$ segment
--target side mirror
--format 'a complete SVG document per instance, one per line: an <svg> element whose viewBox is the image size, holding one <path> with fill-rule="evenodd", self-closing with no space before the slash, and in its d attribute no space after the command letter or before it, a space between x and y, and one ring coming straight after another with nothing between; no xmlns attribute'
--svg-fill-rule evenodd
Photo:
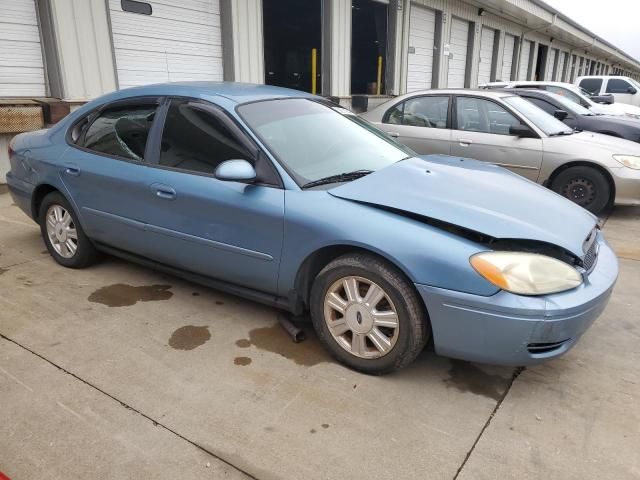
<svg viewBox="0 0 640 480"><path fill-rule="evenodd" d="M246 160L238 159L236 160L228 160L219 164L215 171L215 177L219 180L226 181L249 182L255 180L256 176L256 172L253 166Z"/></svg>
<svg viewBox="0 0 640 480"><path fill-rule="evenodd" d="M596 103L605 104L612 104L616 101L615 100L614 96L611 94L608 94L604 95L595 95L590 97L591 100Z"/></svg>
<svg viewBox="0 0 640 480"><path fill-rule="evenodd" d="M538 138L537 134L531 130L528 126L521 124L519 125L514 125L510 126L509 131L509 135L516 136L522 138Z"/></svg>
<svg viewBox="0 0 640 480"><path fill-rule="evenodd" d="M562 110L559 109L554 111L554 117L559 120L562 121L564 121L567 117L569 112Z"/></svg>
<svg viewBox="0 0 640 480"><path fill-rule="evenodd" d="M631 94L636 94L637 92L637 90L633 87L629 87L627 90L628 93Z"/></svg>

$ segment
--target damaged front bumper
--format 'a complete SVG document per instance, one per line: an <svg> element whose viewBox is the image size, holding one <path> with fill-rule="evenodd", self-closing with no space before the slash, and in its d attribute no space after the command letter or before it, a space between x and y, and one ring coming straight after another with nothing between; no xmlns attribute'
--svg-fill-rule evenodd
<svg viewBox="0 0 640 480"><path fill-rule="evenodd" d="M597 263L580 287L566 292L543 296L523 296L501 291L489 297L475 295L418 284L416 286L428 310L436 353L450 357L484 363L523 366L539 363L562 355L575 345L579 338L601 314L608 302L618 275L618 260L600 232L597 240L600 244Z"/></svg>

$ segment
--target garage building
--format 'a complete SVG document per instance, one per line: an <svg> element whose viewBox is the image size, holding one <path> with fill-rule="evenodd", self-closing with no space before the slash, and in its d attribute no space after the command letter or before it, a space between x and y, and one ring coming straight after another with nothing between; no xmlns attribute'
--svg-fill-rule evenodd
<svg viewBox="0 0 640 480"><path fill-rule="evenodd" d="M0 0L0 97L18 97L17 102L45 98L60 99L69 108L115 89L160 82L187 80L226 80L279 85L338 98L343 105L356 109L370 107L391 96L421 89L452 87L473 87L495 80L540 79L572 82L579 74L622 74L640 79L640 62L539 0L107 0ZM0 131L0 179L6 169L6 149L2 147L14 132Z"/></svg>

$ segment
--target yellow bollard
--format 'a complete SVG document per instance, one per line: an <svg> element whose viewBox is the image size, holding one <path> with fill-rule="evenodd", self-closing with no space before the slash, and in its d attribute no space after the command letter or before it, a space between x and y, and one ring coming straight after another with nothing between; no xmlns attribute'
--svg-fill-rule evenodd
<svg viewBox="0 0 640 480"><path fill-rule="evenodd" d="M311 93L316 95L317 89L317 49L313 48L311 51Z"/></svg>
<svg viewBox="0 0 640 480"><path fill-rule="evenodd" d="M382 70L382 56L378 56L377 67L377 77L376 90L376 94L379 95L381 94L381 90Z"/></svg>

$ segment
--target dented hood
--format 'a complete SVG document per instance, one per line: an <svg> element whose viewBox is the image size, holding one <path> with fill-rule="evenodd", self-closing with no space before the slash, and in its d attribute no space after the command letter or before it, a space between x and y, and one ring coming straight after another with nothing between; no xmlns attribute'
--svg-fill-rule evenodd
<svg viewBox="0 0 640 480"><path fill-rule="evenodd" d="M473 160L446 156L432 155L407 159L361 178L329 190L330 194L336 197L414 214L452 224L500 239L524 239L541 241L559 246L580 257L584 255L583 244L596 224L597 218L587 211L549 190L499 167Z"/></svg>

